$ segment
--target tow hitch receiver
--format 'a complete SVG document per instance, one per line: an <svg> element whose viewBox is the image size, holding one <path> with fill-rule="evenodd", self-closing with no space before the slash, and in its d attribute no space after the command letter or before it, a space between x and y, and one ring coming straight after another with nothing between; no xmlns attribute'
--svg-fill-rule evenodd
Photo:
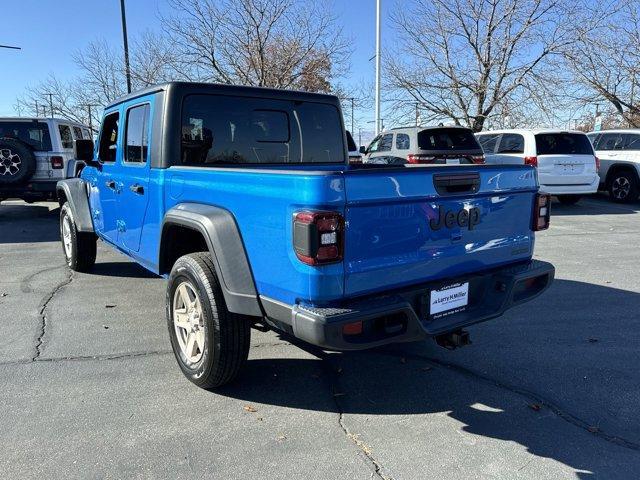
<svg viewBox="0 0 640 480"><path fill-rule="evenodd" d="M447 334L439 335L435 337L436 343L440 346L450 350L454 350L456 348L465 346L471 344L470 336L468 332L463 330L458 330Z"/></svg>

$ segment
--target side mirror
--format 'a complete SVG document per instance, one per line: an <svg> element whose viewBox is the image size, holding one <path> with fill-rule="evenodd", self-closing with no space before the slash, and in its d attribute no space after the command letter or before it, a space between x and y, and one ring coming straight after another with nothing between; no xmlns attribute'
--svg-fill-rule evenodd
<svg viewBox="0 0 640 480"><path fill-rule="evenodd" d="M362 146L360 146L359 149L359 153L364 154L366 154L366 147Z"/></svg>
<svg viewBox="0 0 640 480"><path fill-rule="evenodd" d="M89 164L93 164L94 145L93 141L89 139L78 139L74 141L74 155L75 159L82 160Z"/></svg>

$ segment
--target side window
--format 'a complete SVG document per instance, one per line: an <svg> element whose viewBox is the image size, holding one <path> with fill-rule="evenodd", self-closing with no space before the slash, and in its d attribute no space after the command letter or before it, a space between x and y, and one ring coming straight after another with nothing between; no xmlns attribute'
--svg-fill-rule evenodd
<svg viewBox="0 0 640 480"><path fill-rule="evenodd" d="M636 134L627 134L625 135L626 139L624 143L624 150L640 150L640 135Z"/></svg>
<svg viewBox="0 0 640 480"><path fill-rule="evenodd" d="M488 135L478 135L477 138L482 148L485 153L494 153L494 152L499 135L491 134L492 135L486 134Z"/></svg>
<svg viewBox="0 0 640 480"><path fill-rule="evenodd" d="M368 153L373 153L378 151L379 143L381 139L381 135L377 135L372 141L368 147L366 151Z"/></svg>
<svg viewBox="0 0 640 480"><path fill-rule="evenodd" d="M71 130L69 126L62 124L58 126L62 144L62 149L73 149L73 139Z"/></svg>
<svg viewBox="0 0 640 480"><path fill-rule="evenodd" d="M497 153L524 153L524 137L519 134L503 134L500 141Z"/></svg>
<svg viewBox="0 0 640 480"><path fill-rule="evenodd" d="M598 150L622 150L622 135L617 133L609 133L607 134L603 134L601 138L598 143Z"/></svg>
<svg viewBox="0 0 640 480"><path fill-rule="evenodd" d="M409 149L410 147L410 139L409 135L401 133L396 134L396 149L403 150Z"/></svg>
<svg viewBox="0 0 640 480"><path fill-rule="evenodd" d="M150 108L149 104L144 104L127 109L126 120L125 147L124 156L124 161L132 163L145 163L147 158L148 144L148 136L149 114Z"/></svg>
<svg viewBox="0 0 640 480"><path fill-rule="evenodd" d="M381 152L386 151L390 151L392 147L393 138L393 134L386 134L381 137L378 147L378 151Z"/></svg>
<svg viewBox="0 0 640 480"><path fill-rule="evenodd" d="M82 129L83 135L82 139L92 139L92 138L91 134L89 130L85 128Z"/></svg>
<svg viewBox="0 0 640 480"><path fill-rule="evenodd" d="M594 148L594 150L598 150L598 146L601 136L601 134L587 134L588 139L589 139L592 144Z"/></svg>
<svg viewBox="0 0 640 480"><path fill-rule="evenodd" d="M74 139L81 139L85 138L83 136L82 130L80 127L74 126L73 129Z"/></svg>
<svg viewBox="0 0 640 480"><path fill-rule="evenodd" d="M99 159L103 162L115 162L116 158L117 141L118 133L119 115L117 112L107 115L104 119L100 136L99 151Z"/></svg>

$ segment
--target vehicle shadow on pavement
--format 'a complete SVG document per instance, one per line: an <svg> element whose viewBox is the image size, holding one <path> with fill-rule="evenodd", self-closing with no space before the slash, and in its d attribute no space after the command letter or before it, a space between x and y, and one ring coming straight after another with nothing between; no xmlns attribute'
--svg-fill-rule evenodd
<svg viewBox="0 0 640 480"><path fill-rule="evenodd" d="M23 203L3 203L0 206L0 244L7 243L25 243L48 242L59 241L59 208L50 209L50 207L42 204L34 205ZM53 208L56 204L50 204Z"/></svg>
<svg viewBox="0 0 640 480"><path fill-rule="evenodd" d="M625 478L624 469L640 468L640 419L634 419L640 391L638 382L630 379L640 361L638 348L620 348L618 336L623 337L634 327L633 337L625 340L634 344L640 336L640 293L573 281L557 280L551 291L539 299L531 317L519 316L494 325L496 331L513 330L500 338L482 339L482 346L464 348L464 358L445 351L430 342L392 346L365 352L345 353L325 352L288 338L283 338L315 356L307 359L279 358L250 360L240 381L215 392L249 402L312 410L322 410L351 415L345 422L352 422L351 431L363 435L362 442L367 443L366 433L358 430L358 425L384 432L385 442L405 444L419 456L422 450L431 452L438 428L459 429L482 438L478 444L494 439L521 444L531 454L560 462L575 469L578 478ZM595 297L606 306L607 315L594 305L588 313L575 307L589 305ZM591 343L586 337L594 328L599 323L599 341ZM582 377L595 377L599 387L590 388ZM621 419L604 421L599 416L602 410ZM515 373L512 379L495 372L492 368ZM325 398L318 398L318 384L324 386ZM626 398L627 406L616 405L620 398ZM601 323L607 321L608 331L603 333ZM564 299L564 306L559 308L558 299ZM376 416L364 421L359 416ZM476 329L490 328L490 322ZM456 421L444 421L443 415Z"/></svg>
<svg viewBox="0 0 640 480"><path fill-rule="evenodd" d="M640 201L624 204L612 202L607 196L597 195L582 198L576 205L562 205L559 201L553 200L551 206L551 216L578 216L601 215L631 215L640 212Z"/></svg>
<svg viewBox="0 0 640 480"><path fill-rule="evenodd" d="M158 275L154 274L138 264L130 261L115 261L111 262L96 262L91 271L91 275L99 275L112 277L135 278L158 278Z"/></svg>

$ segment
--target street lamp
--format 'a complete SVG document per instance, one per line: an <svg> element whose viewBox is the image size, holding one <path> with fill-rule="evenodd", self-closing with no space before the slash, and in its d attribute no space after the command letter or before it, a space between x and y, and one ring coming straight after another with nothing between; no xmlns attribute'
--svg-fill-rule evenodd
<svg viewBox="0 0 640 480"><path fill-rule="evenodd" d="M124 50L125 70L127 85L127 92L131 94L131 79L129 59L128 43L126 21L125 7L124 0L120 0L121 14L123 37Z"/></svg>

